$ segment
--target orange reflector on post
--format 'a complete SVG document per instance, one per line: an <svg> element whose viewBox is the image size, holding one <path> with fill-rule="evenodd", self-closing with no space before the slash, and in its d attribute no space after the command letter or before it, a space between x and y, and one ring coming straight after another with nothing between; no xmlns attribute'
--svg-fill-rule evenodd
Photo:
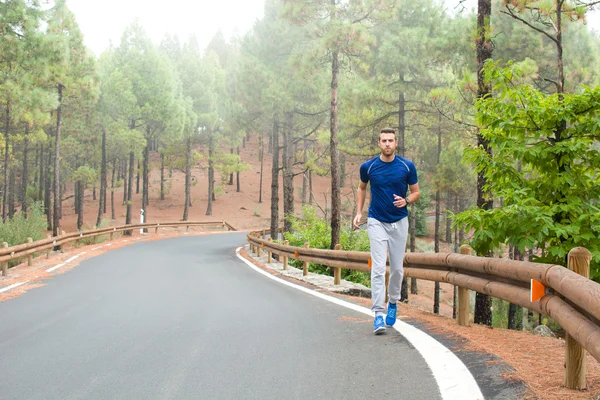
<svg viewBox="0 0 600 400"><path fill-rule="evenodd" d="M299 255L298 251L295 251L294 253L294 257L297 258L299 257Z"/></svg>
<svg viewBox="0 0 600 400"><path fill-rule="evenodd" d="M368 260L368 269L371 270L372 266L372 261L370 257Z"/></svg>
<svg viewBox="0 0 600 400"><path fill-rule="evenodd" d="M265 242L261 243L261 247L263 247L264 249L265 245L264 243Z"/></svg>
<svg viewBox="0 0 600 400"><path fill-rule="evenodd" d="M536 280L532 279L531 278L530 300L532 303L542 298L546 293L546 287L540 282Z"/></svg>

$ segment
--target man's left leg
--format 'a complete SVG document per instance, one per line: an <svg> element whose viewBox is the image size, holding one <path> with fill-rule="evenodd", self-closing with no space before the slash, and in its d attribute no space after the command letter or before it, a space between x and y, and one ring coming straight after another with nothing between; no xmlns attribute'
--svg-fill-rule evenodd
<svg viewBox="0 0 600 400"><path fill-rule="evenodd" d="M388 309L386 317L386 324L392 326L396 320L396 303L400 298L402 281L404 273L403 263L408 233L408 218L404 218L392 225L393 229L388 233L389 243L390 275L388 289L389 300Z"/></svg>

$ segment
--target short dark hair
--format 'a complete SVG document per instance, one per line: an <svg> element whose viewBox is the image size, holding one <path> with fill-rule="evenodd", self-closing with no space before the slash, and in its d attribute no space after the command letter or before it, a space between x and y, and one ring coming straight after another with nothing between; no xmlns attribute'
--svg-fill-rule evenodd
<svg viewBox="0 0 600 400"><path fill-rule="evenodd" d="M379 135L378 140L379 141L381 137L381 134L394 134L394 137L396 137L396 133L394 129L389 127L385 127L387 128L382 128Z"/></svg>

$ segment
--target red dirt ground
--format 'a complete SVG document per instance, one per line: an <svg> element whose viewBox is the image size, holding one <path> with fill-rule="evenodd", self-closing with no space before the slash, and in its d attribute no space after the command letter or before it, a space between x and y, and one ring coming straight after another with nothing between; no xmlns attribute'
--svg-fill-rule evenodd
<svg viewBox="0 0 600 400"><path fill-rule="evenodd" d="M467 340L465 346L472 350L483 351L495 354L516 370L508 378L525 381L529 389L524 399L596 399L600 394L600 364L588 354L588 391L568 390L562 386L564 369L564 340L537 337L527 332L510 331L505 329L492 329L481 326L460 327L451 318L452 287L442 284L441 316L432 314L433 282L419 281L419 295L411 295L409 305L401 305L401 315L421 320L431 328ZM197 164L192 172L197 184L192 187L192 206L189 212L189 221L226 221L239 230L245 231L268 228L270 219L270 160L264 160L263 202L259 204L259 170L257 138L253 136L241 153L243 161L251 165L251 169L241 174L241 192L236 192L235 186L223 185L224 189L213 204L213 216L206 216L207 196L207 171L204 165ZM9 276L0 278L0 288L19 282L31 280L29 284L0 294L0 302L14 297L43 284L51 275L45 272L46 268L60 263L75 254L86 253L77 260L56 271L63 274L82 260L115 248L133 243L137 240L154 240L185 234L185 230L172 229L163 231L164 236L151 235L143 236L135 235L131 241L116 240L112 246L94 250L98 245L67 249L65 254L56 254L47 259L39 257L31 268L23 264L9 270ZM184 173L174 170L170 183L170 189L164 201L159 200L159 171L156 161L152 166L150 189L150 203L147 213L149 222L179 221L183 214L184 184ZM351 214L354 200L350 184L358 179L357 173L361 160L349 158L346 169L347 177L342 196L343 210ZM330 180L326 177L313 176L313 189L316 202L324 210L330 197ZM88 229L95 224L98 202L91 199L91 190L87 190L84 206L84 227ZM64 202L61 229L69 233L77 229L72 199ZM117 220L110 222L114 225L125 223L125 207L121 205L122 188L115 192L116 214ZM300 190L303 179L299 175L295 179L296 198L295 211L301 211ZM134 195L134 222L139 220L141 193ZM192 229L189 234L207 234ZM353 299L364 302L368 306L368 299ZM448 246L442 246L442 251L447 251ZM218 186L221 178L216 176ZM110 217L110 207L106 217ZM350 217L345 223L350 223Z"/></svg>

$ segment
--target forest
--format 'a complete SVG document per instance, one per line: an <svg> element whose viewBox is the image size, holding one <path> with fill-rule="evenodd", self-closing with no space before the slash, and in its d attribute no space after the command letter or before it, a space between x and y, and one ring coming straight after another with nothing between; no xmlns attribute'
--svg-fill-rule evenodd
<svg viewBox="0 0 600 400"><path fill-rule="evenodd" d="M224 176L240 190L239 174L249 167L239 154L248 137L259 138L259 160L271 159L271 171L260 169L261 193L269 194L272 235L282 223L289 232L294 221L283 216L300 214L293 201L300 195L303 204L312 204L311 181L314 174L331 178L330 200L325 212L331 249L339 242L343 223L348 225L353 213L343 211L339 188L356 184L346 181L345 168L347 158L366 159L378 154L377 137L382 126L397 129L398 154L412 160L418 168L423 196L418 205L411 205L411 238L416 235L417 215L431 209L435 216L435 252L440 238L459 244L468 241L479 255L499 255L565 265L567 252L580 245L593 252L592 279L600 282L600 79L599 75L600 35L585 24L585 15L599 2L576 0L481 0L475 13L434 0L265 0L264 15L249 32L228 40L218 31L205 49L195 39L167 35L158 43L153 43L140 23L133 21L122 34L122 40L95 58L86 48L76 20L66 1L0 0L0 131L2 225L43 216L45 230L60 235L63 201L74 197L78 229L83 229L83 197L92 192L97 205L96 225L131 223L140 207L148 219L151 168L161 169L156 195L163 199L168 172L174 169L186 172L182 220L188 220L193 166L201 162L208 174L206 215L210 215ZM117 220L114 207L118 201L128 206L124 221ZM132 204L133 190L142 190L142 204ZM293 185L296 175L302 178L301 194ZM483 295L477 306L490 308ZM491 317L478 313L481 323Z"/></svg>

